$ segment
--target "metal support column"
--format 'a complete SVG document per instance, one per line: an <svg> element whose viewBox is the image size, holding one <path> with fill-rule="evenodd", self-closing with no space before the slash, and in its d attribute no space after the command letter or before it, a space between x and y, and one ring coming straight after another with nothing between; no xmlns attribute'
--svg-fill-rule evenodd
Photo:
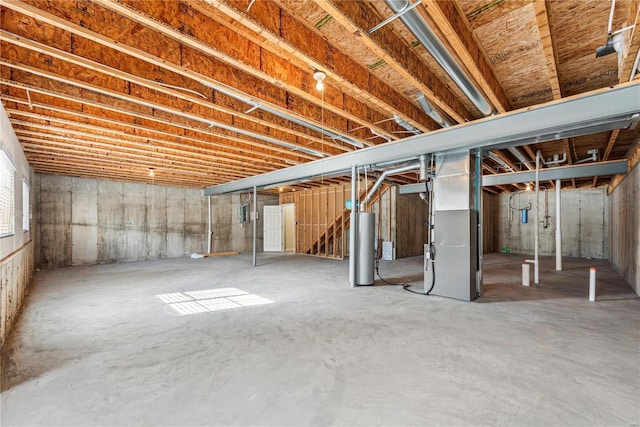
<svg viewBox="0 0 640 427"><path fill-rule="evenodd" d="M211 253L212 239L212 235L211 214L211 196L207 196L208 198L208 218L207 247L207 253Z"/></svg>
<svg viewBox="0 0 640 427"><path fill-rule="evenodd" d="M555 180L556 194L556 228L555 233L556 249L556 271L562 271L562 259L561 220L561 180Z"/></svg>
<svg viewBox="0 0 640 427"><path fill-rule="evenodd" d="M356 188L357 180L357 165L352 165L351 192L351 204L349 244L349 278L351 287L356 287L357 251L357 234L356 236L357 228L357 214L356 210L357 192Z"/></svg>
<svg viewBox="0 0 640 427"><path fill-rule="evenodd" d="M483 161L482 156L482 150L476 150L475 177L475 187L476 195L475 208L477 211L478 222L477 239L478 267L476 284L477 290L477 294L479 297L482 293L483 287L483 272L482 268L483 260L483 204L482 181L482 165Z"/></svg>
<svg viewBox="0 0 640 427"><path fill-rule="evenodd" d="M539 181L540 159L541 156L540 151L537 151L536 156L536 169L535 192L535 203L534 226L534 284L538 285L539 281L539 238L538 234L539 218Z"/></svg>
<svg viewBox="0 0 640 427"><path fill-rule="evenodd" d="M255 185L253 188L253 266L257 266L257 189Z"/></svg>

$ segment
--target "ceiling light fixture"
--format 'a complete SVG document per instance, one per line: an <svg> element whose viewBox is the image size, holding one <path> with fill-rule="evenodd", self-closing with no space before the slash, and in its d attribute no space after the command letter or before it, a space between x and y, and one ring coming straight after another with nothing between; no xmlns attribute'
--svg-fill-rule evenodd
<svg viewBox="0 0 640 427"><path fill-rule="evenodd" d="M315 71L313 75L313 78L317 81L316 88L319 91L323 91L324 87L323 81L326 77L325 73L321 71Z"/></svg>
<svg viewBox="0 0 640 427"><path fill-rule="evenodd" d="M153 177L155 174L154 168L149 168L149 176Z"/></svg>

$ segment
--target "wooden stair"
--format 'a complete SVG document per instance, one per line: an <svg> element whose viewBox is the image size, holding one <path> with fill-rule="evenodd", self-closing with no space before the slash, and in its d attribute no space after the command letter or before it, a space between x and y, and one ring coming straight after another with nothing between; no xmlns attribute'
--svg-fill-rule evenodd
<svg viewBox="0 0 640 427"><path fill-rule="evenodd" d="M313 242L304 250L304 254L314 255L333 258L343 258L335 255L335 244L349 226L350 224L350 216L351 210L343 209L327 226ZM380 191L377 191L368 203L375 204L390 187L384 184L380 187ZM359 203L362 203L367 193L362 193L359 198Z"/></svg>

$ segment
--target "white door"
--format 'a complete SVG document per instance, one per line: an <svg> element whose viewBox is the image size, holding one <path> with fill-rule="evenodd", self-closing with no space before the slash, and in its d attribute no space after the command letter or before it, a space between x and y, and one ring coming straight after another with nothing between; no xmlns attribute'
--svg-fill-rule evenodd
<svg viewBox="0 0 640 427"><path fill-rule="evenodd" d="M264 252L281 252L283 249L283 241L282 234L283 236L282 223L282 209L280 205L275 206L264 206L263 217L263 223L264 225L263 232Z"/></svg>

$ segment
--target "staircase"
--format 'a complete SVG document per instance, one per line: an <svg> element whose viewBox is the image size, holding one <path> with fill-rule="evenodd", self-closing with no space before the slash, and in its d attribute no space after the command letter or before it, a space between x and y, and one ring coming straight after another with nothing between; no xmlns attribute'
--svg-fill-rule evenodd
<svg viewBox="0 0 640 427"><path fill-rule="evenodd" d="M343 209L327 226L320 234L302 253L312 255L333 258L344 258L344 249L338 254L336 250L336 244L343 236L344 231L350 227L350 216L351 210ZM376 203L389 188L389 186L383 184L370 200L367 204L371 205ZM366 196L366 192L359 196L359 203L362 203Z"/></svg>

